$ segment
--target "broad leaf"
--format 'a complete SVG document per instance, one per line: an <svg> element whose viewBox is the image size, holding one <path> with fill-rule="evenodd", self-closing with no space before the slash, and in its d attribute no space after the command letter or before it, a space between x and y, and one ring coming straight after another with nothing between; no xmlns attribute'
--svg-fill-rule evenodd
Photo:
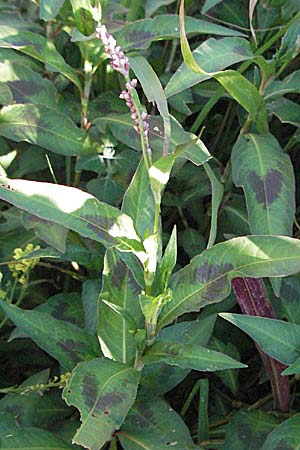
<svg viewBox="0 0 300 450"><path fill-rule="evenodd" d="M245 194L247 205L250 229L253 234L291 235L295 212L295 184L293 168L289 156L283 152L275 138L270 133L262 135L254 134L246 134L239 138L233 149L231 158L233 179L236 186L243 187Z"/></svg>
<svg viewBox="0 0 300 450"><path fill-rule="evenodd" d="M111 359L124 363L133 364L137 351L135 342L134 331L143 326L143 316L139 305L138 296L140 292L140 287L136 282L130 270L121 259L119 252L112 248L107 250L105 257L102 281L102 290L100 294L98 335L104 355Z"/></svg>
<svg viewBox="0 0 300 450"><path fill-rule="evenodd" d="M293 323L267 318L243 315L227 313L221 313L220 316L232 323L245 332L260 345L263 351L275 359L287 365L293 363L300 355L300 326Z"/></svg>
<svg viewBox="0 0 300 450"><path fill-rule="evenodd" d="M168 450L170 449L183 450L195 449L199 447L194 445L187 427L180 417L165 401L158 397L151 398L151 400L146 400L141 397L134 405L130 411L121 429L117 434L119 440L125 450Z"/></svg>
<svg viewBox="0 0 300 450"><path fill-rule="evenodd" d="M175 73L169 81L165 89L166 96L170 97L178 93L207 79L211 78L211 73L217 72L239 62L251 59L254 57L250 46L245 39L237 38L228 38L218 39L210 38L198 46L193 52L193 57L203 70L203 73L196 73L190 70L186 63L182 63Z"/></svg>
<svg viewBox="0 0 300 450"><path fill-rule="evenodd" d="M137 49L145 49L149 47L152 42L164 39L170 39L179 38L180 34L179 30L180 30L178 15L159 15L152 19L146 19L133 22L115 31L114 36L118 43L124 50ZM190 17L186 17L186 31L187 35L194 34L212 34L224 36L243 36L243 34L237 31L202 20Z"/></svg>
<svg viewBox="0 0 300 450"><path fill-rule="evenodd" d="M122 364L103 358L79 364L73 371L63 392L63 397L68 405L72 405L79 409L82 423L72 441L91 450L99 450L109 440L114 432L120 428L128 412L135 400L139 378L139 372L132 368Z"/></svg>
<svg viewBox="0 0 300 450"><path fill-rule="evenodd" d="M300 93L300 70L292 72L292 73L282 80L273 80L266 84L264 91L264 98L266 102L269 102L285 95L289 93Z"/></svg>
<svg viewBox="0 0 300 450"><path fill-rule="evenodd" d="M51 2L48 1L50 0L41 0L40 3L40 18L45 21L48 21L54 19L57 15L60 9L63 5L65 1L66 0L51 0Z"/></svg>
<svg viewBox="0 0 300 450"><path fill-rule="evenodd" d="M88 136L85 132L78 128L70 118L59 112L46 106L29 104L19 104L3 107L0 113L0 135L17 142L24 141L34 144L63 155L83 155L91 153L97 153L100 149L99 145Z"/></svg>
<svg viewBox="0 0 300 450"><path fill-rule="evenodd" d="M226 429L226 434L225 441L221 449L224 450L230 449L247 450L257 450L262 448L262 445L265 439L271 431L275 429L279 422L279 420L271 415L259 410L252 411L239 411L230 422ZM275 450L275 447L271 449Z"/></svg>
<svg viewBox="0 0 300 450"><path fill-rule="evenodd" d="M32 214L26 213L22 213L22 222L24 226L27 230L33 229L36 235L42 240L60 252L65 254L66 248L66 244L68 232L68 229L63 226L41 218Z"/></svg>
<svg viewBox="0 0 300 450"><path fill-rule="evenodd" d="M290 449L296 449L300 447L300 414L297 414L292 417L284 421L273 430L268 436L264 442L261 448L263 450L271 450L283 448Z"/></svg>
<svg viewBox="0 0 300 450"><path fill-rule="evenodd" d="M6 431L5 435L1 433L0 437L0 441L1 449L22 450L40 450L44 449L51 450L72 450L74 446L57 437L49 431L34 427L22 427L20 428L11 429Z"/></svg>
<svg viewBox="0 0 300 450"><path fill-rule="evenodd" d="M7 60L0 64L1 87L6 85L10 89L12 96L11 102L2 102L3 105L11 103L29 103L45 105L52 108L57 108L56 96L57 94L54 84L44 78L38 73L29 68L25 65L17 62Z"/></svg>
<svg viewBox="0 0 300 450"><path fill-rule="evenodd" d="M268 103L268 112L273 115L277 117L282 123L288 123L297 127L300 127L300 120L299 116L300 112L300 105L290 100L283 97L284 98L279 98Z"/></svg>
<svg viewBox="0 0 300 450"><path fill-rule="evenodd" d="M0 193L0 198L9 202L16 206L44 219L57 223L65 227L73 230L84 236L102 243L106 246L111 246L118 245L121 250L130 250L134 249L143 251L143 247L135 231L132 219L115 208L99 201L94 197L78 189L60 185L32 181L18 180L9 180L1 178Z"/></svg>
<svg viewBox="0 0 300 450"><path fill-rule="evenodd" d="M211 371L222 370L230 368L245 368L247 366L235 360L224 354L207 349L194 344L185 344L163 341L158 341L148 350L146 352L142 359L145 364L158 363L164 362L165 364L174 365L186 369L192 369L202 371Z"/></svg>
<svg viewBox="0 0 300 450"><path fill-rule="evenodd" d="M208 304L219 302L228 296L231 288L230 282L233 277L273 277L285 276L300 272L300 244L298 240L285 237L269 236L249 236L237 238L218 244L192 259L189 265L175 273L171 278L170 287L173 292L173 300L163 307L159 320L159 327L161 328L171 322L179 316L190 311L196 311Z"/></svg>
<svg viewBox="0 0 300 450"><path fill-rule="evenodd" d="M26 54L46 64L49 70L53 72L57 72L61 73L72 82L81 90L81 84L74 69L66 63L51 41L40 35L27 31L18 31L18 33L9 27L3 26L2 25L0 35L0 47L14 49Z"/></svg>
<svg viewBox="0 0 300 450"><path fill-rule="evenodd" d="M13 321L15 325L34 341L41 348L59 361L64 370L71 370L78 361L90 359L101 354L97 339L88 334L78 327L70 323L53 318L50 314L33 310L24 310L1 300L0 305L3 310L9 319Z"/></svg>

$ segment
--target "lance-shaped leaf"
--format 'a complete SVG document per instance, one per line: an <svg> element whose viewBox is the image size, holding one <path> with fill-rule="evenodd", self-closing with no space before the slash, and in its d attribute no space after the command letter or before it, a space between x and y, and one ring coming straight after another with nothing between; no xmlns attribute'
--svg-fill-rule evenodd
<svg viewBox="0 0 300 450"><path fill-rule="evenodd" d="M251 316L227 313L221 313L220 316L232 323L245 332L257 342L264 352L286 365L293 363L300 355L300 326L296 324L278 320L260 317Z"/></svg>
<svg viewBox="0 0 300 450"><path fill-rule="evenodd" d="M74 69L66 63L51 41L40 35L27 31L18 31L17 35L15 30L11 29L10 27L2 26L0 33L0 48L8 48L17 50L38 60L46 64L50 71L62 73L67 78L71 81L81 90L81 84Z"/></svg>
<svg viewBox="0 0 300 450"><path fill-rule="evenodd" d="M78 189L60 185L32 181L16 180L11 180L0 178L0 198L9 202L22 209L42 218L59 224L75 231L81 235L102 243L106 246L113 246L118 245L121 250L134 250L142 251L143 247L140 240L134 228L132 219L115 208Z"/></svg>
<svg viewBox="0 0 300 450"><path fill-rule="evenodd" d="M102 281L102 290L100 294L98 335L104 355L110 358L125 364L129 364L133 363L136 355L136 344L134 335L134 331L143 326L143 316L139 304L138 298L141 288L136 282L132 273L122 260L118 251L112 248L107 250L105 257Z"/></svg>
<svg viewBox="0 0 300 450"><path fill-rule="evenodd" d="M146 19L133 22L115 31L114 36L120 46L125 50L136 48L137 49L144 49L149 47L152 42L163 39L170 39L179 38L180 32L179 20L178 15L168 15L159 15L152 19ZM235 30L234 30L202 20L190 17L186 17L186 31L188 35L193 34L212 34L224 36L243 36L243 34Z"/></svg>
<svg viewBox="0 0 300 450"><path fill-rule="evenodd" d="M150 182L148 173L142 158L139 165L123 198L122 211L131 217L140 236L144 239L153 234L154 219L155 213L155 203L153 194L150 186Z"/></svg>
<svg viewBox="0 0 300 450"><path fill-rule="evenodd" d="M277 98L289 93L300 93L300 70L292 72L292 73L282 80L270 80L270 82L266 84L264 91L264 98L266 102L277 99Z"/></svg>
<svg viewBox="0 0 300 450"><path fill-rule="evenodd" d="M121 429L117 434L122 446L126 450L168 450L172 449L179 450L186 450L199 448L193 444L193 442L187 427L181 418L163 399L156 397L150 399L144 399L141 395L130 411Z"/></svg>
<svg viewBox="0 0 300 450"><path fill-rule="evenodd" d="M1 85L5 83L12 93L12 101L9 103L24 103L43 104L56 109L57 104L56 101L56 95L57 93L54 84L44 78L38 73L25 65L18 62L5 60L7 61L0 63L0 73ZM7 103L1 102L4 106Z"/></svg>
<svg viewBox="0 0 300 450"><path fill-rule="evenodd" d="M212 190L212 195L211 218L211 224L208 245L207 243L207 248L210 248L215 242L217 234L217 226L218 212L223 198L224 188L209 165L206 162L203 166L206 173L210 181L211 186Z"/></svg>
<svg viewBox="0 0 300 450"><path fill-rule="evenodd" d="M136 76L139 80L149 103L153 103L157 105L157 108L163 120L164 126L164 140L163 155L167 155L168 151L171 131L170 115L169 114L168 106L165 94L159 79L154 71L151 66L144 57L138 56L140 57L130 58L130 64Z"/></svg>
<svg viewBox="0 0 300 450"><path fill-rule="evenodd" d="M218 244L192 259L190 264L177 272L171 277L170 287L173 292L173 300L164 306L159 318L159 328L163 327L184 313L191 311L197 311L205 305L218 302L224 299L229 295L231 287L230 282L233 277L274 277L285 276L300 272L300 241L293 238L272 236L249 236L237 238Z"/></svg>
<svg viewBox="0 0 300 450"><path fill-rule="evenodd" d="M300 117L299 119L300 111L300 105L297 103L283 97L272 101L267 104L269 114L275 115L282 123L289 123L297 127L300 127Z"/></svg>
<svg viewBox="0 0 300 450"><path fill-rule="evenodd" d="M193 344L186 344L162 341L158 341L146 352L142 359L145 364L162 363L177 366L186 369L192 369L202 371L212 371L236 368L245 368L247 366L239 362L224 354Z"/></svg>
<svg viewBox="0 0 300 450"><path fill-rule="evenodd" d="M254 134L247 134L240 137L234 147L231 158L233 179L236 186L243 188L245 194L248 212L250 231L254 234L266 234L291 235L295 212L295 183L293 169L289 156L283 152L275 138L270 133L262 135Z"/></svg>
<svg viewBox="0 0 300 450"><path fill-rule="evenodd" d="M53 109L43 105L23 104L16 104L3 107L0 113L0 135L17 142L24 141L31 143L63 155L84 155L97 152L100 148L97 142L92 140L83 130L79 129L71 119L63 114Z"/></svg>
<svg viewBox="0 0 300 450"><path fill-rule="evenodd" d="M41 0L40 3L40 11L39 15L41 20L48 21L54 19L57 15L65 0L51 0L51 3L47 0Z"/></svg>
<svg viewBox="0 0 300 450"><path fill-rule="evenodd" d="M56 319L49 314L33 310L22 310L22 309L1 300L0 305L3 310L9 319L13 321L16 326L28 336L40 347L56 359L57 359L65 370L71 370L78 361L86 360L100 355L101 353L97 339L84 331L80 328L70 323Z"/></svg>
<svg viewBox="0 0 300 450"><path fill-rule="evenodd" d="M39 450L43 449L52 450L72 450L74 447L70 444L59 438L49 431L40 428L34 427L18 427L14 428L8 428L5 432L0 434L0 443L1 449L26 450ZM1 424L0 426L0 432L1 430Z"/></svg>
<svg viewBox="0 0 300 450"><path fill-rule="evenodd" d="M135 369L108 359L103 358L81 363L74 369L63 392L63 397L68 405L72 405L80 410L82 424L72 441L91 450L99 450L109 440L114 432L120 428L129 410L135 401L140 374Z"/></svg>
<svg viewBox="0 0 300 450"><path fill-rule="evenodd" d="M201 67L192 54L185 32L184 17L184 0L181 0L180 11L180 24L181 30L180 37L181 49L184 60L189 69L198 74L203 75L208 75L216 79L229 93L249 114L252 121L256 123L257 129L260 131L268 131L268 118L265 104L263 99L255 85L250 82L238 72L233 70L219 71L211 72L209 73Z"/></svg>

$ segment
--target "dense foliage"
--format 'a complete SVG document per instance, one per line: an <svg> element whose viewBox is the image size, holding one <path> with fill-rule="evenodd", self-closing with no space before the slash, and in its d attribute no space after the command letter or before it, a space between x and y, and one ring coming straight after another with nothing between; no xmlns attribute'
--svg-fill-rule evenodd
<svg viewBox="0 0 300 450"><path fill-rule="evenodd" d="M300 77L300 17L299 0L212 0L177 2L173 0L16 0L0 2L0 196L1 200L0 247L1 282L0 297L0 448L15 449L165 450L218 449L258 450L295 449L300 447L299 375L300 371L300 212L299 205Z"/></svg>

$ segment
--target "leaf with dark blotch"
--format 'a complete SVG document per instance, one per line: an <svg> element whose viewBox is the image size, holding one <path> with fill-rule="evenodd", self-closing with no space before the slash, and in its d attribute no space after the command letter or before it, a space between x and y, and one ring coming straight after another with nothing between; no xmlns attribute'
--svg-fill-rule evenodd
<svg viewBox="0 0 300 450"><path fill-rule="evenodd" d="M138 296L141 290L140 286L137 284L131 271L122 260L118 252L113 248L107 250L105 257L102 284L102 290L100 294L98 336L104 355L126 364L133 364L136 354L136 344L133 330L138 328L142 328L144 323L143 316L139 305ZM127 320L129 316L132 320ZM132 326L134 322L134 329Z"/></svg>
<svg viewBox="0 0 300 450"><path fill-rule="evenodd" d="M3 26L2 25L0 35L0 47L14 49L26 54L46 64L47 64L49 70L55 72L60 72L77 86L80 91L81 89L81 84L74 69L66 63L51 41L40 35L29 31L19 31L17 32L9 27Z"/></svg>
<svg viewBox="0 0 300 450"><path fill-rule="evenodd" d="M16 104L3 107L0 114L0 135L17 142L25 141L31 144L35 144L41 147L59 154L71 156L72 155L81 155L94 154L99 151L99 146L97 142L92 140L89 136L76 126L74 122L67 116L56 110L43 105L25 104Z"/></svg>
<svg viewBox="0 0 300 450"><path fill-rule="evenodd" d="M77 232L83 236L102 243L106 246L118 245L120 249L125 251L132 250L143 251L143 246L134 228L132 219L115 208L78 189L66 186L52 184L25 180L11 180L0 178L0 198L9 202L20 208L33 214L39 217L61 225Z"/></svg>
<svg viewBox="0 0 300 450"><path fill-rule="evenodd" d="M236 186L243 187L246 199L250 228L253 234L291 235L295 211L295 185L293 169L289 156L283 152L275 138L270 133L262 135L248 134L240 137L233 149L231 158L233 178Z"/></svg>
<svg viewBox="0 0 300 450"><path fill-rule="evenodd" d="M150 399L145 399L140 395L128 415L123 426L117 434L122 446L126 450L168 450L172 449L181 450L189 450L199 448L193 442L187 427L181 418L163 399L156 397Z"/></svg>
<svg viewBox="0 0 300 450"><path fill-rule="evenodd" d="M22 310L22 309L1 300L0 305L9 319L13 321L15 325L35 342L41 348L59 361L64 370L71 370L77 362L95 357L100 356L101 352L96 337L90 335L80 328L70 323L53 318L50 314L33 310Z"/></svg>
<svg viewBox="0 0 300 450"><path fill-rule="evenodd" d="M135 369L108 359L102 358L78 364L71 374L63 393L63 397L68 405L72 405L78 408L80 412L82 424L72 441L91 450L99 450L109 440L114 432L119 429L135 399L140 375Z"/></svg>
<svg viewBox="0 0 300 450"><path fill-rule="evenodd" d="M191 311L196 311L208 304L219 302L228 296L231 288L230 282L233 277L276 277L285 276L300 272L300 244L299 240L284 237L270 236L249 236L237 238L218 244L192 259L189 265L175 273L171 278L170 287L173 292L173 300L164 306L159 318L159 327L162 328L182 314Z"/></svg>
<svg viewBox="0 0 300 450"><path fill-rule="evenodd" d="M148 48L153 41L164 39L170 39L179 38L180 34L179 20L178 15L168 15L159 15L152 19L146 19L133 22L115 31L114 36L118 43L125 50L134 49L132 48L141 49ZM186 17L186 31L188 35L193 34L212 34L224 36L242 36L243 34L234 30L202 20L190 17Z"/></svg>

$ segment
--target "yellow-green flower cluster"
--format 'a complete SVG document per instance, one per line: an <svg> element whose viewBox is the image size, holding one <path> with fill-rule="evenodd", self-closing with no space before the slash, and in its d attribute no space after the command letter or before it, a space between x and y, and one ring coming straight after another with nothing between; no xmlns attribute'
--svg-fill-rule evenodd
<svg viewBox="0 0 300 450"><path fill-rule="evenodd" d="M24 250L21 248L16 248L14 251L13 259L19 262L15 263L8 264L9 269L11 272L13 277L18 279L18 282L23 285L25 284L27 278L27 274L34 268L39 261L40 258L35 258L25 259L29 254L40 249L40 246L35 246L31 243L26 245Z"/></svg>

